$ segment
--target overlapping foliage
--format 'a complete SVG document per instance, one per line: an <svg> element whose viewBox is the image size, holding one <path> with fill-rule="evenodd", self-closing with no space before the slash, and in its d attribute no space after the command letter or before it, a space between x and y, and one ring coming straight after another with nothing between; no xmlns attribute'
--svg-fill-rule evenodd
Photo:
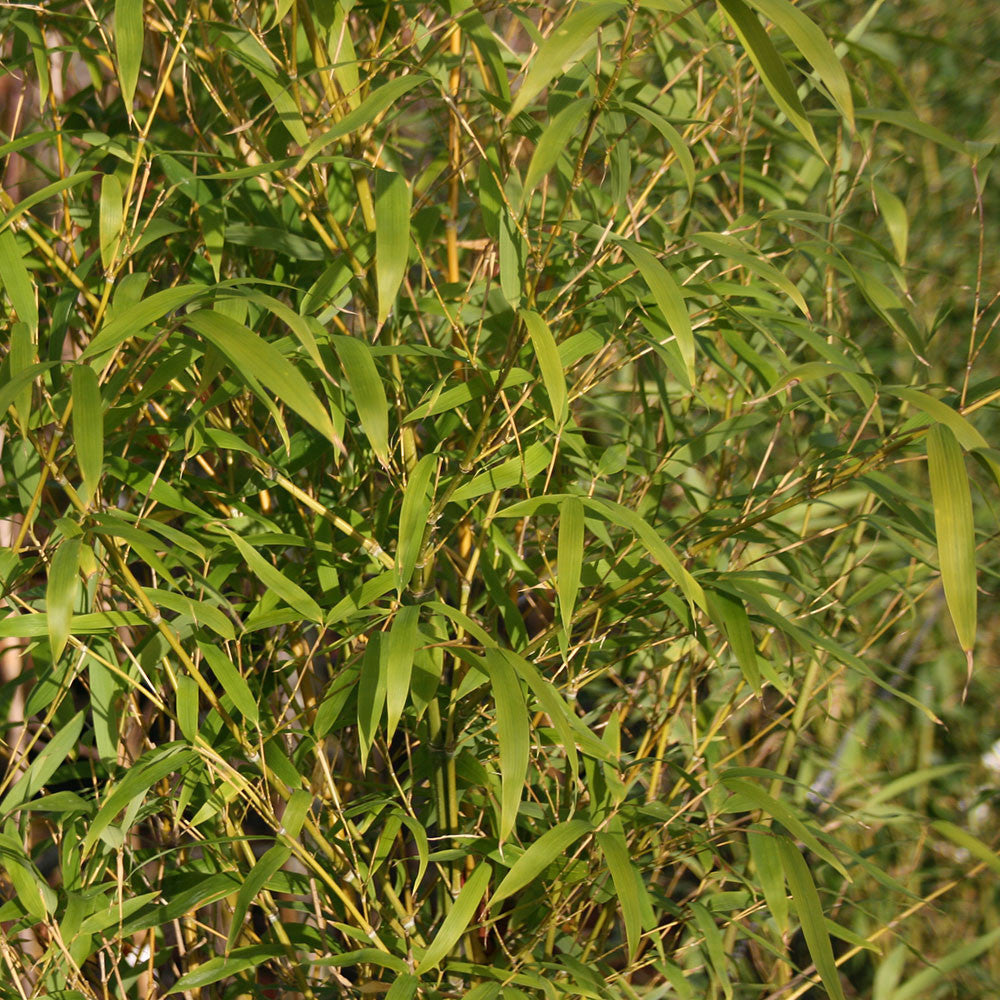
<svg viewBox="0 0 1000 1000"><path fill-rule="evenodd" d="M56 2L0 10L7 92L0 255L4 310L2 504L4 780L0 793L4 996L454 997L928 996L954 972L976 997L995 989L998 970L984 958L1000 932L968 916L947 918L964 947L943 952L932 919L1000 870L966 762L994 738L985 727L957 735L996 690L978 680L992 657L997 376L991 357L997 272L985 236L992 149L974 118L944 132L907 89L909 31L873 5L755 0L542 3ZM932 221L960 217L947 301Z"/></svg>

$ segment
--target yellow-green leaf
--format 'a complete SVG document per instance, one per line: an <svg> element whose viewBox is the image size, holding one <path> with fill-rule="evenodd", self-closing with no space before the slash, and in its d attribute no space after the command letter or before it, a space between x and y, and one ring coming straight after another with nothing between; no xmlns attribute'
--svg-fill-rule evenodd
<svg viewBox="0 0 1000 1000"><path fill-rule="evenodd" d="M548 830L530 844L526 851L517 859L492 895L490 901L491 906L516 893L533 882L547 867L566 853L569 847L592 829L590 821L577 819L560 823Z"/></svg>
<svg viewBox="0 0 1000 1000"><path fill-rule="evenodd" d="M209 642L197 642L203 657L224 691L247 721L257 726L259 720L259 711L257 703L244 677L223 649Z"/></svg>
<svg viewBox="0 0 1000 1000"><path fill-rule="evenodd" d="M38 328L38 315L33 283L18 246L12 229L5 229L0 234L0 280L19 319L28 325L32 332Z"/></svg>
<svg viewBox="0 0 1000 1000"><path fill-rule="evenodd" d="M69 637L73 609L78 591L81 538L65 538L54 554L49 570L46 591L47 626L53 661L58 660Z"/></svg>
<svg viewBox="0 0 1000 1000"><path fill-rule="evenodd" d="M108 173L102 179L99 214L99 232L100 252L102 264L106 271L113 265L122 229L123 215L123 194L121 184L116 175Z"/></svg>
<svg viewBox="0 0 1000 1000"><path fill-rule="evenodd" d="M528 197L533 189L555 166L571 138L593 102L591 97L585 97L571 102L554 115L543 131L539 138L526 172L524 182L524 198Z"/></svg>
<svg viewBox="0 0 1000 1000"><path fill-rule="evenodd" d="M415 972L419 975L436 967L444 960L468 928L475 915L476 910L487 888L493 870L488 862L481 862L469 877L419 963Z"/></svg>
<svg viewBox="0 0 1000 1000"><path fill-rule="evenodd" d="M130 117L141 64L143 44L143 0L115 0L114 25L115 45L118 62L118 72L122 96L127 112Z"/></svg>
<svg viewBox="0 0 1000 1000"><path fill-rule="evenodd" d="M583 559L584 537L584 508L580 498L571 496L561 501L558 538L557 589L561 619L568 641L572 616L580 584Z"/></svg>
<svg viewBox="0 0 1000 1000"><path fill-rule="evenodd" d="M376 253L375 260L378 301L378 323L382 324L389 315L406 271L410 240L410 215L412 195L405 178L400 174L378 169L376 176L374 209L376 228Z"/></svg>
<svg viewBox="0 0 1000 1000"><path fill-rule="evenodd" d="M530 747L530 734L528 713L519 679L511 663L497 648L486 649L485 664L489 675L496 708L496 722L501 774L501 806L498 839L502 845L513 830L527 776Z"/></svg>
<svg viewBox="0 0 1000 1000"><path fill-rule="evenodd" d="M565 379L556 341L548 325L543 318L536 313L529 310L521 310L520 314L526 326L538 363L556 425L564 423L568 415L568 399Z"/></svg>
<svg viewBox="0 0 1000 1000"><path fill-rule="evenodd" d="M97 374L89 365L79 364L73 367L71 379L71 392L73 404L72 419L72 428L77 460L82 479L82 489L81 498L85 504L89 505L95 494L101 475L104 458L104 440L103 405Z"/></svg>
<svg viewBox="0 0 1000 1000"><path fill-rule="evenodd" d="M977 598L974 529L971 493L962 451L952 431L940 423L930 429L927 438L928 466L935 522L935 529L942 582L948 606L961 647L970 655L975 642L977 614Z"/></svg>
<svg viewBox="0 0 1000 1000"><path fill-rule="evenodd" d="M411 472L404 489L399 521L399 529L396 559L400 591L409 586L420 552L431 504L431 500L428 491L436 466L436 455L426 454L418 462Z"/></svg>
<svg viewBox="0 0 1000 1000"><path fill-rule="evenodd" d="M394 617L387 640L382 643L382 651L385 658L387 720L386 741L391 740L407 700L418 637L419 605L402 606Z"/></svg>
<svg viewBox="0 0 1000 1000"><path fill-rule="evenodd" d="M362 428L369 440L376 455L383 464L389 464L388 417L388 405L383 385L369 347L363 340L347 336L336 336L334 340L334 346L343 368L357 409Z"/></svg>

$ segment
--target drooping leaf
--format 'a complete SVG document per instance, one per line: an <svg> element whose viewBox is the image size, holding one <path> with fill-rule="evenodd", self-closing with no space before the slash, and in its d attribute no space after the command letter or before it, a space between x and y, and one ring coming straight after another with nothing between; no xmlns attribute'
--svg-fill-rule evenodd
<svg viewBox="0 0 1000 1000"><path fill-rule="evenodd" d="M333 342L348 381L362 427L380 461L386 465L389 460L388 405L384 388L370 349L364 341L352 337L338 336Z"/></svg>
<svg viewBox="0 0 1000 1000"><path fill-rule="evenodd" d="M498 838L502 844L513 830L527 775L530 749L530 730L526 704L517 674L508 659L497 649L487 649L484 662L489 675L496 711L496 722L499 751L501 779L501 805Z"/></svg>
<svg viewBox="0 0 1000 1000"><path fill-rule="evenodd" d="M568 415L568 401L565 378L556 342L548 325L543 318L536 313L529 310L521 310L520 315L526 326L549 400L550 407L557 425L564 424Z"/></svg>
<svg viewBox="0 0 1000 1000"><path fill-rule="evenodd" d="M122 96L127 112L131 118L134 97L137 86L142 57L144 38L143 15L143 0L115 0L114 23L115 45L118 62L118 73Z"/></svg>
<svg viewBox="0 0 1000 1000"><path fill-rule="evenodd" d="M538 878L547 867L564 855L571 845L593 829L587 820L577 819L560 823L548 830L534 841L512 866L490 898L491 907L518 892Z"/></svg>
<svg viewBox="0 0 1000 1000"><path fill-rule="evenodd" d="M385 657L387 718L386 741L391 741L408 698L414 658L418 638L419 606L412 605L400 608L394 619L387 638L382 644L382 653Z"/></svg>
<svg viewBox="0 0 1000 1000"><path fill-rule="evenodd" d="M54 662L60 657L71 631L72 614L79 587L79 574L82 539L77 537L64 539L53 556L48 575L46 590L46 607L48 634Z"/></svg>
<svg viewBox="0 0 1000 1000"><path fill-rule="evenodd" d="M468 928L475 915L478 906L487 889L492 872L492 866L484 861L479 863L467 880L437 932L417 966L416 973L420 975L437 967L445 959Z"/></svg>
<svg viewBox="0 0 1000 1000"><path fill-rule="evenodd" d="M580 584L583 561L584 537L584 508L579 498L570 496L560 503L560 512L558 542L557 587L561 620L568 640L571 629L571 620Z"/></svg>
<svg viewBox="0 0 1000 1000"><path fill-rule="evenodd" d="M73 367L71 379L73 407L72 426L77 459L83 482L81 497L83 503L89 505L96 492L103 468L104 456L104 423L103 404L97 374L89 365L80 364Z"/></svg>
<svg viewBox="0 0 1000 1000"><path fill-rule="evenodd" d="M409 186L402 175L378 169L376 176L374 208L376 227L376 279L378 299L378 324L384 323L394 303L406 269L410 240L410 214L412 197Z"/></svg>

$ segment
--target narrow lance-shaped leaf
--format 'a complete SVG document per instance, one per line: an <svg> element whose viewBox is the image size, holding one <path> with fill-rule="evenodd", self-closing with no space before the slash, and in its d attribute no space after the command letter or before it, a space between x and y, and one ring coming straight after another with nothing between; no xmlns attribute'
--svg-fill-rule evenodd
<svg viewBox="0 0 1000 1000"><path fill-rule="evenodd" d="M104 458L104 438L103 405L97 374L89 365L79 364L73 367L71 378L71 392L73 404L72 427L76 455L83 483L81 499L88 506L95 495L102 471Z"/></svg>
<svg viewBox="0 0 1000 1000"><path fill-rule="evenodd" d="M520 314L525 324L536 356L555 422L559 425L565 423L568 415L568 399L565 378L555 339L548 325L543 318L536 313L529 310L521 310Z"/></svg>
<svg viewBox="0 0 1000 1000"><path fill-rule="evenodd" d="M531 62L530 67L507 116L512 118L525 109L530 103L568 64L597 43L597 28L614 13L623 11L625 5L620 2L599 2L579 6L555 28L543 42Z"/></svg>
<svg viewBox="0 0 1000 1000"><path fill-rule="evenodd" d="M745 679L757 696L761 694L761 680L754 640L746 610L739 598L720 590L707 591L708 606L713 618L720 626L727 638Z"/></svg>
<svg viewBox="0 0 1000 1000"><path fill-rule="evenodd" d="M555 166L575 131L592 104L591 97L585 97L572 102L555 114L540 136L526 172L524 182L524 196L528 196L534 188Z"/></svg>
<svg viewBox="0 0 1000 1000"><path fill-rule="evenodd" d="M521 857L516 861L491 897L491 906L515 894L538 878L547 867L565 855L569 847L591 830L590 821L579 819L563 822L548 830L532 843Z"/></svg>
<svg viewBox="0 0 1000 1000"><path fill-rule="evenodd" d="M375 194L376 250L375 260L378 303L378 324L384 323L394 303L406 270L410 239L410 214L412 198L411 191L404 177L397 173L379 170L376 174Z"/></svg>
<svg viewBox="0 0 1000 1000"><path fill-rule="evenodd" d="M655 256L643 247L631 241L624 241L622 246L638 269L675 337L686 368L689 381L693 386L695 379L695 341L689 314L679 286L667 269Z"/></svg>
<svg viewBox="0 0 1000 1000"><path fill-rule="evenodd" d="M948 606L961 647L967 652L971 670L971 651L975 643L977 611L975 548L972 502L968 476L961 448L951 430L938 423L930 429L927 438L927 455L937 543L942 582Z"/></svg>
<svg viewBox="0 0 1000 1000"><path fill-rule="evenodd" d="M493 869L488 862L481 862L469 877L419 963L416 970L419 975L436 967L445 959L472 922L477 908L487 888Z"/></svg>
<svg viewBox="0 0 1000 1000"><path fill-rule="evenodd" d="M101 262L106 271L111 267L114 261L123 222L123 196L121 184L116 175L109 174L102 177L99 217L99 233Z"/></svg>
<svg viewBox="0 0 1000 1000"><path fill-rule="evenodd" d="M54 555L49 570L46 591L47 626L53 661L57 661L65 647L70 631L73 608L78 590L81 538L63 539Z"/></svg>
<svg viewBox="0 0 1000 1000"><path fill-rule="evenodd" d="M408 698L415 652L418 639L419 606L412 605L400 608L393 621L386 641L382 642L382 651L385 659L387 718L386 740L390 742Z"/></svg>
<svg viewBox="0 0 1000 1000"><path fill-rule="evenodd" d="M8 228L0 232L0 280L19 319L28 325L31 330L38 330L38 316L33 283L18 247L17 242L12 230Z"/></svg>
<svg viewBox="0 0 1000 1000"><path fill-rule="evenodd" d="M496 709L501 778L501 806L498 839L502 844L513 830L527 775L530 746L530 733L527 709L518 677L512 665L498 649L486 649L485 662L490 678Z"/></svg>
<svg viewBox="0 0 1000 1000"><path fill-rule="evenodd" d="M143 0L116 0L114 18L115 47L118 60L118 71L123 101L130 117L141 64L143 44Z"/></svg>
<svg viewBox="0 0 1000 1000"><path fill-rule="evenodd" d="M845 1000L836 963L824 918L821 902L808 867L797 847L786 838L780 836L777 840L779 850L795 908L808 949L825 988L832 1000Z"/></svg>
<svg viewBox="0 0 1000 1000"><path fill-rule="evenodd" d="M362 659L357 696L357 722L360 764L363 772L385 706L387 687L387 658L382 655L383 637L381 633L377 632L370 637Z"/></svg>
<svg viewBox="0 0 1000 1000"><path fill-rule="evenodd" d="M388 464L389 458L388 423L388 405L383 385L369 347L364 341L349 336L336 336L334 340L334 346L343 368L355 402L362 428L369 440L376 455L383 464Z"/></svg>
<svg viewBox="0 0 1000 1000"><path fill-rule="evenodd" d="M36 353L29 326L23 322L13 323L11 333L9 359L11 377L15 377L31 368L35 360ZM29 425L32 401L32 387L30 381L22 386L13 398L20 427L24 432Z"/></svg>
<svg viewBox="0 0 1000 1000"><path fill-rule="evenodd" d="M226 944L226 954L231 951L244 927L245 918L250 905L265 886L269 879L278 871L291 855L291 849L283 845L275 845L263 854L248 874L239 891L230 921L230 929Z"/></svg>
<svg viewBox="0 0 1000 1000"><path fill-rule="evenodd" d="M649 909L649 902L640 897L646 894L646 890L629 854L624 834L620 827L596 834L597 840L611 875L624 920L630 958L635 956L641 936L644 911Z"/></svg>
<svg viewBox="0 0 1000 1000"><path fill-rule="evenodd" d="M558 536L557 590L561 620L568 640L571 626L571 620L580 584L583 559L584 537L584 509L579 497L572 496L563 500L560 506L560 512Z"/></svg>
<svg viewBox="0 0 1000 1000"><path fill-rule="evenodd" d="M229 358L237 372L245 371L271 392L286 406L307 421L333 443L339 441L329 415L302 374L277 348L244 325L221 313L204 309L185 317L185 323L203 336Z"/></svg>
<svg viewBox="0 0 1000 1000"><path fill-rule="evenodd" d="M436 455L426 454L417 463L410 474L404 490L399 521L399 533L396 556L400 592L410 584L419 556L431 503L428 491L436 466Z"/></svg>
<svg viewBox="0 0 1000 1000"><path fill-rule="evenodd" d="M753 11L741 0L717 0L718 6L722 9L753 64L757 69L766 88L777 104L794 126L823 159L823 154L813 129L780 56Z"/></svg>
<svg viewBox="0 0 1000 1000"><path fill-rule="evenodd" d="M223 649L209 642L199 642L198 645L208 666L220 684L225 694L229 696L235 706L249 723L257 725L259 720L259 709L245 678Z"/></svg>

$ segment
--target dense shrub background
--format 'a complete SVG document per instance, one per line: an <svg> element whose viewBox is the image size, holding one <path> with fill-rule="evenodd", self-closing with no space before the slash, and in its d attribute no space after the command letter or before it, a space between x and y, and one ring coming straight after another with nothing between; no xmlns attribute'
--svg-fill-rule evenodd
<svg viewBox="0 0 1000 1000"><path fill-rule="evenodd" d="M5 774L0 790L0 997L550 997L984 997L998 991L996 581L998 264L993 249L998 17L987 6L750 0L557 3L58 2L0 7L0 281L3 287L0 686Z"/></svg>

